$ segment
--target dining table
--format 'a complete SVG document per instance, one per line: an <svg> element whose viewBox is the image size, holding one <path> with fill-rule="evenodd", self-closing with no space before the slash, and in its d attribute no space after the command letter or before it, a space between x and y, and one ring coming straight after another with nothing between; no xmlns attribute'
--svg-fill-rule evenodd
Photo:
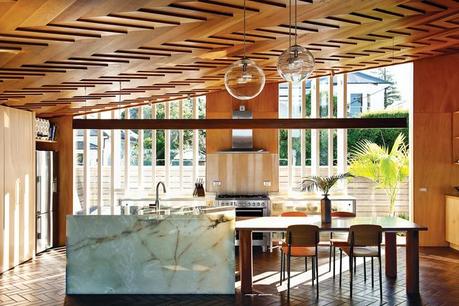
<svg viewBox="0 0 459 306"><path fill-rule="evenodd" d="M308 224L317 225L322 232L348 232L351 225L364 224L380 225L384 234L385 256L385 271L386 277L392 278L396 278L397 274L397 246L396 237L397 233L406 233L406 291L408 295L419 295L419 231L427 231L427 227L419 225L407 220L397 217L382 216L368 217L361 216L351 217L333 217L331 223L322 223L320 216L294 217L283 217L267 216L236 221L235 227L239 234L239 262L240 290L242 294L249 294L254 293L252 282L253 274L253 263L252 232L279 232L286 231L289 226L294 225Z"/></svg>

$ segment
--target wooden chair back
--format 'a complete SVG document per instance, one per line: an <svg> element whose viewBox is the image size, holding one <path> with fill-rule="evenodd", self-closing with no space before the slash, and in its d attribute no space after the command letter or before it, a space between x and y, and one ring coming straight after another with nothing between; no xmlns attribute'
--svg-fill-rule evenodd
<svg viewBox="0 0 459 306"><path fill-rule="evenodd" d="M361 225L352 225L349 229L349 234L348 241L351 247L356 246L380 246L382 239L382 227L378 225L370 225L363 224Z"/></svg>
<svg viewBox="0 0 459 306"><path fill-rule="evenodd" d="M290 246L295 247L311 247L316 246L319 242L319 227L315 225L292 225L287 228L287 242Z"/></svg>

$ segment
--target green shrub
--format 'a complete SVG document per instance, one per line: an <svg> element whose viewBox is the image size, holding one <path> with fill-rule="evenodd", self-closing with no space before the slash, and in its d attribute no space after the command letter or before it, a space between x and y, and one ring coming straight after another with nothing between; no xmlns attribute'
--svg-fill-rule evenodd
<svg viewBox="0 0 459 306"><path fill-rule="evenodd" d="M408 147L408 142L409 137L408 132L408 128L393 128L391 129L348 129L348 150L351 151L355 148L355 146L360 140L365 139L369 141L377 144L383 146L391 148L393 145L395 140L399 134L403 134L405 137L405 143ZM407 110L396 110L390 111L386 110L382 111L363 113L360 118L408 118L409 114Z"/></svg>

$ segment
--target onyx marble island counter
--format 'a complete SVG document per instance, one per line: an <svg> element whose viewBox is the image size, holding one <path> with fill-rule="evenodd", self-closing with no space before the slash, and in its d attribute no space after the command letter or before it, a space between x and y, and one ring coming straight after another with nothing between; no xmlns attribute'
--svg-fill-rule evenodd
<svg viewBox="0 0 459 306"><path fill-rule="evenodd" d="M67 294L234 294L235 272L234 246L235 216L233 208L203 210L198 213L183 215L120 215L90 216L76 215L67 217L67 261L66 288Z"/></svg>

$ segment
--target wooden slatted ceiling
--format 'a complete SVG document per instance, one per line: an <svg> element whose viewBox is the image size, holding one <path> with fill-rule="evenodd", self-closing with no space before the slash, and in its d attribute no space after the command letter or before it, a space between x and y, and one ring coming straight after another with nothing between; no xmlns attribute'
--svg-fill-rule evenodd
<svg viewBox="0 0 459 306"><path fill-rule="evenodd" d="M101 0L96 2L71 0L0 1L0 103L17 108L32 109L42 116L55 116L84 113L200 95L223 88L223 75L228 66L243 55L243 33L242 28L243 0L161 0L157 1L137 0ZM310 0L298 1L298 42L312 51L317 61L313 77L389 65L459 51L459 2L452 0ZM268 82L281 82L276 70L277 58L288 45L288 0L247 0L247 54L264 68Z"/></svg>

